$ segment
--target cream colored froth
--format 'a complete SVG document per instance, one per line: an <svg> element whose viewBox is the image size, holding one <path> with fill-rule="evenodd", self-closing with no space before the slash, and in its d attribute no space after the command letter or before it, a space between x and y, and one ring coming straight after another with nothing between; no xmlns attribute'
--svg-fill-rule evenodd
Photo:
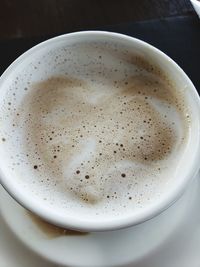
<svg viewBox="0 0 200 267"><path fill-rule="evenodd" d="M48 54L28 66L25 71L28 77L26 82L22 72L13 83L1 107L1 111L6 113L5 118L0 118L2 125L0 132L4 149L9 152L8 166L20 184L44 205L48 205L62 213L76 215L80 213L90 216L105 214L109 216L120 215L124 212L132 212L145 207L163 196L169 183L173 184L175 169L180 163L189 139L190 120L188 106L182 88L177 88L170 79L158 66L148 61L138 53L131 52L111 44L102 44L91 43L70 46Z"/></svg>
<svg viewBox="0 0 200 267"><path fill-rule="evenodd" d="M112 84L110 80L104 81L103 85L86 79L79 79L71 77L52 77L44 81L36 83L32 86L24 99L23 105L23 113L26 118L22 123L18 115L17 120L19 124L24 124L25 140L25 149L31 164L35 169L35 173L44 178L45 182L52 182L63 191L67 190L73 194L82 201L94 204L104 199L117 198L129 187L133 186L131 182L136 177L142 180L144 175L156 173L162 169L162 163L173 150L176 145L181 143L177 135L173 120L152 105L152 99L160 103L174 108L178 111L180 104L176 93L169 84L151 73L145 74L136 74L124 80Z"/></svg>

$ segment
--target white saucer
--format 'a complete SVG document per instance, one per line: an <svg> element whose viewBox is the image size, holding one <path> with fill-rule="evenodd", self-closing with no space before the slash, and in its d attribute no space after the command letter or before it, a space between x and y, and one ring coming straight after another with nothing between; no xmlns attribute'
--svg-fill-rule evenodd
<svg viewBox="0 0 200 267"><path fill-rule="evenodd" d="M0 219L0 267L50 267L63 265L68 266L103 267L120 266L129 267L199 267L200 265L200 204L200 179L194 179L187 191L180 200L160 215L153 219L140 225L127 229L110 232L96 233L92 233L85 235L64 235L51 238L32 220L27 211L15 202L5 191L1 186L0 190L0 210L1 214Z"/></svg>

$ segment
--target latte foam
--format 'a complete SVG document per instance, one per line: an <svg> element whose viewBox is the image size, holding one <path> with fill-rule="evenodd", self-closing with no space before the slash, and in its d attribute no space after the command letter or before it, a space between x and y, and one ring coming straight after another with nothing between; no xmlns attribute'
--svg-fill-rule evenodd
<svg viewBox="0 0 200 267"><path fill-rule="evenodd" d="M108 43L92 43L69 45L59 48L55 51L49 51L46 56L35 58L35 61L30 63L27 68L20 71L16 79L12 81L3 101L0 106L2 116L0 133L2 142L1 149L5 155L7 167L21 186L25 187L40 202L62 213L83 214L89 217L94 216L119 216L124 213L137 211L147 207L162 197L168 186L174 183L176 166L180 163L189 137L190 117L186 102L180 89L175 86L161 69L145 60L143 56Z"/></svg>

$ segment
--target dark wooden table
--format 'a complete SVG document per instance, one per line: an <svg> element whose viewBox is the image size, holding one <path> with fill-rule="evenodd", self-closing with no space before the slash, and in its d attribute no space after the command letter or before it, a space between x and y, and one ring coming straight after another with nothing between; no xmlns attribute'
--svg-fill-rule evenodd
<svg viewBox="0 0 200 267"><path fill-rule="evenodd" d="M110 25L151 19L156 18L160 18L172 16L194 14L194 11L189 0L0 0L0 40L19 38L34 37L54 35L67 32L88 29Z"/></svg>

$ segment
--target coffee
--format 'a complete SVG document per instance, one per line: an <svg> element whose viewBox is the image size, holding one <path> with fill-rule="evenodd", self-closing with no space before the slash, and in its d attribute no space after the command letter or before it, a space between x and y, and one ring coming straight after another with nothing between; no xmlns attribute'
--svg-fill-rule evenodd
<svg viewBox="0 0 200 267"><path fill-rule="evenodd" d="M112 44L90 42L85 44L69 45L58 49L30 64L28 68L24 69L12 83L1 105L1 111L7 112L0 131L5 154L7 165L21 184L41 202L63 213L76 214L83 214L89 218L103 215L107 218L143 209L160 199L175 181L176 177L175 167L180 163L188 142L190 125L190 118L187 102L182 92L159 67L145 59L144 56ZM50 70L46 67L50 65Z"/></svg>

